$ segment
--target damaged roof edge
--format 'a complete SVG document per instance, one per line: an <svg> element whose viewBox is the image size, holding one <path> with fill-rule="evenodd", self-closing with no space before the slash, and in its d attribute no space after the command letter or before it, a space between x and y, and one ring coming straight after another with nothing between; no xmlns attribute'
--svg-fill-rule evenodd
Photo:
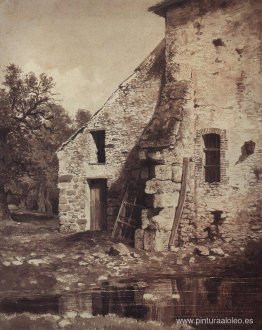
<svg viewBox="0 0 262 330"><path fill-rule="evenodd" d="M161 52L162 52L164 48L165 50L166 42L165 38L164 37L161 41L155 48L145 59L134 71L135 72L141 70L146 64L150 58L151 56L155 54L157 58Z"/></svg>
<svg viewBox="0 0 262 330"><path fill-rule="evenodd" d="M118 91L121 86L127 82L130 78L144 67L151 57L152 55L156 54L156 58L158 56L165 47L165 37L146 58L132 73L128 78L124 80L110 96L105 102L102 107L97 110L92 116L88 122L82 127L79 129L72 135L63 143L61 145L57 150L56 153L57 153L63 150L65 146L75 139L78 134L83 132L88 126L89 122L97 115L114 96Z"/></svg>
<svg viewBox="0 0 262 330"><path fill-rule="evenodd" d="M169 6L176 5L181 5L189 1L190 0L165 0L155 5L148 8L148 11L153 12L158 15L164 17L165 17L165 14L166 10Z"/></svg>

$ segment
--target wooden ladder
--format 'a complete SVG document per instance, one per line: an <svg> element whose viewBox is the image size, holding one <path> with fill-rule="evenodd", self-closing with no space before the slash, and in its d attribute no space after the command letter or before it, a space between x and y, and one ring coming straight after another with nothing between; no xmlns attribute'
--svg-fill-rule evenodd
<svg viewBox="0 0 262 330"><path fill-rule="evenodd" d="M183 160L182 178L180 195L179 196L178 206L177 206L173 224L170 238L169 243L169 249L173 246L175 245L175 241L177 233L182 216L185 201L186 197L187 187L188 176L189 168L189 158L185 157Z"/></svg>
<svg viewBox="0 0 262 330"><path fill-rule="evenodd" d="M128 242L133 242L134 240L135 231L138 227L137 219L134 218L134 211L138 208L144 208L141 206L136 204L136 199L137 201L136 193L132 201L129 201L131 187L128 185L125 192L115 223L112 233L112 237L122 239Z"/></svg>

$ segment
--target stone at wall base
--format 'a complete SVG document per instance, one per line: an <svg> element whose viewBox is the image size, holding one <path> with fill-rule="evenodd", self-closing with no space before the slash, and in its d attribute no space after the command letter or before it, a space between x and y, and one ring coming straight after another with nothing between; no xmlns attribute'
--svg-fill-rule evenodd
<svg viewBox="0 0 262 330"><path fill-rule="evenodd" d="M196 246L194 253L195 251L195 254L202 256L209 256L209 249L207 247L203 246L198 246L197 248Z"/></svg>
<svg viewBox="0 0 262 330"><path fill-rule="evenodd" d="M173 252L178 252L179 250L179 248L174 245L170 246L170 251Z"/></svg>
<svg viewBox="0 0 262 330"><path fill-rule="evenodd" d="M220 256L224 256L224 251L220 248L212 248L211 251L212 254Z"/></svg>
<svg viewBox="0 0 262 330"><path fill-rule="evenodd" d="M135 233L135 248L140 249L144 249L144 230L142 229L137 229Z"/></svg>
<svg viewBox="0 0 262 330"><path fill-rule="evenodd" d="M156 252L167 251L168 249L169 240L171 232L172 231L168 231L152 229L147 228L144 232L144 249L147 251L152 251Z"/></svg>
<svg viewBox="0 0 262 330"><path fill-rule="evenodd" d="M111 256L124 255L122 256L126 255L129 255L130 252L127 246L122 243L117 243L110 247L110 249L108 253Z"/></svg>

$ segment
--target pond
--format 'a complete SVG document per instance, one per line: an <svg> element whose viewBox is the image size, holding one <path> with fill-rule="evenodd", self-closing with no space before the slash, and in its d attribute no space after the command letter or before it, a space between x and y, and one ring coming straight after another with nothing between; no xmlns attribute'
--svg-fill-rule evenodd
<svg viewBox="0 0 262 330"><path fill-rule="evenodd" d="M87 313L91 316L115 314L121 317L129 317L144 321L149 320L159 321L166 325L171 325L181 318L226 318L246 320L251 320L258 326L261 321L261 278L238 278L204 277L197 276L187 277L178 277L156 278L149 281L144 281L126 279L114 284L107 281L101 283L101 286L86 292L67 293L59 295L28 297L6 297L0 301L0 312L10 314L27 312L40 314L45 313L50 313L63 315L69 312ZM219 329L227 329L226 326ZM250 325L250 329L255 328Z"/></svg>

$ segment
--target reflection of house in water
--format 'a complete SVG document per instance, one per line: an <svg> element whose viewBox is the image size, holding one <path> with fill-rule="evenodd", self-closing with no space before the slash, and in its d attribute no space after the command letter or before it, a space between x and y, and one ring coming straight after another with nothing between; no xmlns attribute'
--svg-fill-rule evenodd
<svg viewBox="0 0 262 330"><path fill-rule="evenodd" d="M159 45L109 99L87 124L66 142L58 151L60 200L59 214L62 231L112 230L115 223L114 236L134 241L137 247L149 250L164 250L176 243L197 242L204 243L218 239L240 246L248 240L257 240L261 234L261 157L262 153L261 118L262 89L261 82L261 29L262 1L242 0L166 0L150 9L165 19L166 27L166 37Z"/></svg>
<svg viewBox="0 0 262 330"><path fill-rule="evenodd" d="M60 297L59 304L59 310L61 315L63 315L67 313L67 312L71 312L73 311L79 313L86 313L90 315L91 316L93 312L93 308L92 295L91 293L77 293L75 294L63 295Z"/></svg>
<svg viewBox="0 0 262 330"><path fill-rule="evenodd" d="M169 324L174 323L176 318L205 317L213 318L220 317L236 317L255 318L259 321L259 311L261 295L256 283L254 279L246 280L236 279L208 278L194 277L190 278L184 277L173 279L160 279L154 280L142 286L135 283L129 286L121 286L123 287L112 286L107 282L102 285L101 289L84 293L73 295L64 296L60 298L60 313L64 314L67 312L74 311L80 313L84 312L90 315L100 315L115 314L122 317L130 317L142 320L153 320Z"/></svg>
<svg viewBox="0 0 262 330"><path fill-rule="evenodd" d="M128 285L112 285L107 282L103 283L101 287L87 292L71 293L60 296L15 297L13 298L8 297L0 299L0 312L10 314L27 312L43 314L44 313L50 313L64 315L69 312L84 313L86 317L91 317L97 315L115 314L121 317L129 317L141 320L153 320L169 324L174 323L176 318L205 317L213 318L220 317L231 317L254 318L258 323L261 319L260 315L261 293L261 284L255 279L232 279L212 278L190 277L179 277L181 278L163 279L159 279L153 280L149 283L139 282Z"/></svg>
<svg viewBox="0 0 262 330"><path fill-rule="evenodd" d="M147 306L148 312L146 316L146 320L156 320L165 323L170 324L174 322L174 304L175 300L173 298L173 292L177 292L175 287L176 281L166 280L159 280L157 281L153 281L146 289L145 287L143 298L144 298L143 303Z"/></svg>

